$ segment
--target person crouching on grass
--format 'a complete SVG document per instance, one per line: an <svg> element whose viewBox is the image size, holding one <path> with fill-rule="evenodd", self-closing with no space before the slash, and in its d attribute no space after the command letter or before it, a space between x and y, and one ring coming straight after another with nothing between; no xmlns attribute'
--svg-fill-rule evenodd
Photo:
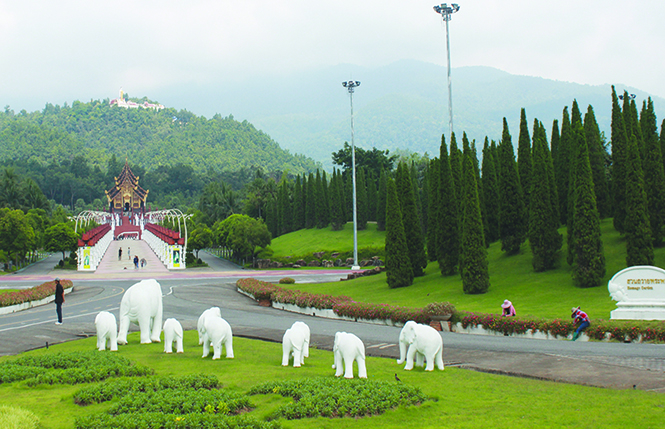
<svg viewBox="0 0 665 429"><path fill-rule="evenodd" d="M580 310L580 306L572 309L572 313L570 317L574 319L574 324L580 323L576 331L573 336L572 341L576 341L583 330L590 326L590 321L588 315L584 311Z"/></svg>

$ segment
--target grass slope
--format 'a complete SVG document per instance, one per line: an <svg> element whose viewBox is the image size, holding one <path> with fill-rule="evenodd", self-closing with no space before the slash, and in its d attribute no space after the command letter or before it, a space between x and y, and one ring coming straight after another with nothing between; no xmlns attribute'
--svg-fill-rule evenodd
<svg viewBox="0 0 665 429"><path fill-rule="evenodd" d="M350 296L357 301L393 304L406 306L421 307L430 302L449 301L461 310L490 313L500 313L500 304L507 298L514 303L518 316L528 316L548 318L568 318L572 306L582 306L592 318L610 319L610 312L617 307L609 295L606 285L613 275L625 267L626 248L624 239L614 230L611 218L601 221L602 234L607 268L603 284L596 288L580 289L573 286L571 276L571 267L565 263L566 248L564 243L558 269L541 273L534 272L531 263L531 251L527 242L523 245L520 254L507 257L500 249L500 242L493 243L488 250L491 287L485 295L467 295L463 293L460 275L441 277L437 263L429 263L425 276L414 279L414 284L407 288L389 289L384 274L343 282L316 284L299 284L283 286L315 293L331 293ZM326 233L307 230L313 234L308 240L316 243L327 243ZM665 248L655 249L655 265L665 267ZM283 238L296 243L298 239L294 236ZM359 238L359 247L364 245ZM560 231L565 234L565 227ZM325 249L323 244L318 248Z"/></svg>
<svg viewBox="0 0 665 429"><path fill-rule="evenodd" d="M381 428L388 429L448 427L452 428L505 427L523 428L544 427L616 428L661 426L665 395L637 390L613 390L493 375L454 368L426 373L419 367L407 373L391 359L369 357L367 361L368 375L371 380L394 382L394 374L398 373L403 383L421 388L431 400L420 406L400 407L379 416L360 418L312 418L292 421L280 420L284 428ZM272 380L294 380L318 376L332 377L334 372L331 368L333 357L331 352L312 349L302 368L281 367L281 344L238 338L234 339L235 360L201 359L196 331L186 331L185 336L185 354L162 354L163 344L139 345L138 333L129 334L130 345L120 346L119 354L154 369L157 375L214 374L226 388L245 393L253 386ZM30 388L18 382L0 386L0 406L9 405L30 411L39 417L43 428L72 428L76 417L104 411L115 402L83 407L74 404L72 396L83 385L71 386L55 385ZM256 409L249 413L261 419L269 415L280 406L292 400L274 394L250 397ZM92 337L25 353L30 354L47 354L56 352L94 350L96 339Z"/></svg>

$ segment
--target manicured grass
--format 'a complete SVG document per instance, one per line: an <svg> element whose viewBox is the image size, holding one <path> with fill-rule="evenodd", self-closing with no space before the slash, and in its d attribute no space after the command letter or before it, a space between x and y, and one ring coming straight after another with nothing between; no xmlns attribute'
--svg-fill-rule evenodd
<svg viewBox="0 0 665 429"><path fill-rule="evenodd" d="M605 219L601 224L607 271L602 285L594 288L580 289L573 286L571 276L571 268L565 261L566 250L565 237L559 267L555 270L539 273L534 272L531 263L531 253L528 243L524 244L520 254L507 257L501 250L501 242L493 243L488 250L491 287L485 295L467 295L463 293L462 283L459 275L444 277L439 272L438 263L430 262L423 277L415 278L413 286L397 289L388 289L385 274L348 281L318 284L298 284L281 286L316 293L351 296L355 301L382 303L416 307L422 307L430 302L449 301L460 310L488 313L501 313L500 304L506 299L512 300L518 316L568 319L572 306L580 306L593 318L609 319L611 311L616 308L615 302L610 298L607 283L615 273L626 267L625 260L626 252L624 239L613 229L611 219ZM655 265L665 267L665 248L655 249L656 260ZM560 231L565 234L565 228Z"/></svg>
<svg viewBox="0 0 665 429"><path fill-rule="evenodd" d="M17 292L20 290L18 289L0 289L0 295L8 293Z"/></svg>
<svg viewBox="0 0 665 429"><path fill-rule="evenodd" d="M303 229L298 231L283 235L272 240L270 247L273 251L275 256L302 256L320 251L344 252L353 250L353 224L349 222L345 224L343 229L338 231L333 231L330 226L322 229ZM359 248L374 247L383 248L385 243L385 232L381 231L377 231L377 227L376 223L367 223L367 229L358 231L358 244Z"/></svg>
<svg viewBox="0 0 665 429"><path fill-rule="evenodd" d="M408 373L392 359L367 358L368 377L372 380L394 382L394 374L398 373L403 383L418 387L431 399L422 405L398 408L379 416L359 418L318 418L279 422L286 428L377 428L393 429L431 427L462 428L495 427L571 427L592 428L659 427L662 423L665 395L635 390L613 390L485 374L450 367L445 370L426 373L419 367ZM214 374L225 387L246 394L252 386L273 380L294 380L318 376L333 377L331 352L312 349L302 368L281 367L281 344L238 338L234 339L235 359L214 361L200 358L201 352L195 331L186 331L185 336L185 354L164 355L162 344L139 345L138 333L129 334L130 345L120 346L119 354L154 369L157 375ZM109 408L114 402L82 407L74 404L72 397L74 392L84 385L72 386L55 385L29 388L19 382L0 386L0 405L11 405L28 410L39 417L44 428L72 428L76 417L100 412ZM249 413L260 418L269 415L281 405L292 401L273 394L250 397L256 409ZM94 350L96 338L92 337L30 352L28 354L45 354L67 351Z"/></svg>

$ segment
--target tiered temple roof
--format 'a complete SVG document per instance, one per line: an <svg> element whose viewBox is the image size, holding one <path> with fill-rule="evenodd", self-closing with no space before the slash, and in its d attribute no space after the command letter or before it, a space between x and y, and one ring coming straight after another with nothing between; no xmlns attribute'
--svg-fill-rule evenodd
<svg viewBox="0 0 665 429"><path fill-rule="evenodd" d="M115 184L112 188L105 192L112 211L119 210L136 210L144 208L147 196L149 191L142 188L138 183L140 178L133 174L126 159L125 164L119 176L115 178Z"/></svg>

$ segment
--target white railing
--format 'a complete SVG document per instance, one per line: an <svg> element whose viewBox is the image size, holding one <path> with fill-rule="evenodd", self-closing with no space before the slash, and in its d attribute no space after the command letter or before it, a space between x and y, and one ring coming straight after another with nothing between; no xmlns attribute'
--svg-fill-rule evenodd
<svg viewBox="0 0 665 429"><path fill-rule="evenodd" d="M95 271L97 268L113 239L113 233L111 228L101 239L99 239L94 246L89 246L79 247L77 251L78 257L78 262L77 271Z"/></svg>

